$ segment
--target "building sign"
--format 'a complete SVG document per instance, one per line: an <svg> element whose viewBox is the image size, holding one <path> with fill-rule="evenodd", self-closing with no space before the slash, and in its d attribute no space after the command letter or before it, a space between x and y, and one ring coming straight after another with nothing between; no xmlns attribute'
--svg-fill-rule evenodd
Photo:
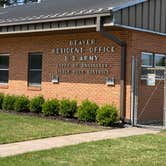
<svg viewBox="0 0 166 166"><path fill-rule="evenodd" d="M148 74L147 77L147 86L155 86L155 79L156 75L154 74Z"/></svg>
<svg viewBox="0 0 166 166"><path fill-rule="evenodd" d="M108 61L106 57L108 57L112 55L115 51L115 47L112 45L106 45L98 46L97 43L96 39L89 39L85 40L74 40L66 41L66 42L64 47L58 47L53 49L52 51L54 55L58 58L62 59L62 61L57 63L56 66L56 75L72 75L70 74L79 75L86 75L84 74L93 75L109 75L110 73L111 66L110 61Z"/></svg>

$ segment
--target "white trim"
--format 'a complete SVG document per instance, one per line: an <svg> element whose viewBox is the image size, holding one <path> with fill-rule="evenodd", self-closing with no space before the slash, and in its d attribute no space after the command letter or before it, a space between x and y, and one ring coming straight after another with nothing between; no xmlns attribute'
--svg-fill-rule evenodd
<svg viewBox="0 0 166 166"><path fill-rule="evenodd" d="M29 81L28 86L29 87L31 88L32 87L41 87L42 83L39 84L35 83L30 83Z"/></svg>
<svg viewBox="0 0 166 166"><path fill-rule="evenodd" d="M29 69L30 72L42 72L42 69Z"/></svg>
<svg viewBox="0 0 166 166"><path fill-rule="evenodd" d="M5 85L6 86L10 84L8 83L1 83L0 81L0 85Z"/></svg>
<svg viewBox="0 0 166 166"><path fill-rule="evenodd" d="M149 52L141 52L141 54L153 55L153 53Z"/></svg>
<svg viewBox="0 0 166 166"><path fill-rule="evenodd" d="M110 11L107 12L99 14L94 14L90 15L92 14L80 16L74 16L70 17L72 16L64 17L50 19L42 20L38 19L40 20L30 21L21 22L13 23L3 23L5 24L0 23L0 27L7 26L17 25L15 26L20 25L24 25L28 24L43 23L51 22L64 21L69 21L83 19L96 18L98 16L110 16Z"/></svg>
<svg viewBox="0 0 166 166"><path fill-rule="evenodd" d="M0 32L0 35L13 34L27 33L42 32L50 32L55 31L70 30L85 29L92 28L96 28L96 24L92 25L89 25L85 26L87 25L81 26L66 27L54 28L40 29L28 30L22 31L18 31L4 32ZM107 23L103 25L106 27L111 26L114 24L112 23Z"/></svg>
<svg viewBox="0 0 166 166"><path fill-rule="evenodd" d="M9 71L9 68L5 69L1 69L0 67L0 71Z"/></svg>
<svg viewBox="0 0 166 166"><path fill-rule="evenodd" d="M138 31L151 33L159 35L166 36L166 33L158 32L150 30L138 28L124 25L117 24L113 24L113 26L124 28Z"/></svg>
<svg viewBox="0 0 166 166"><path fill-rule="evenodd" d="M161 56L166 57L166 55L161 53L155 53L155 57L157 54L157 56Z"/></svg>
<svg viewBox="0 0 166 166"><path fill-rule="evenodd" d="M0 56L10 56L10 54L1 53L3 54L1 54L0 52Z"/></svg>
<svg viewBox="0 0 166 166"><path fill-rule="evenodd" d="M155 78L155 80L159 81L161 81L159 80L164 81L164 78ZM141 78L142 81L146 81L148 79L146 78L148 77L144 78L141 77Z"/></svg>
<svg viewBox="0 0 166 166"><path fill-rule="evenodd" d="M76 26L72 27L66 27L54 28L40 29L28 30L22 31L18 31L4 32L0 32L0 35L11 34L15 34L26 33L41 32L57 31L60 30L68 30L77 29L94 28L97 26L95 25L87 25L89 26L84 27L86 26L82 26L74 27Z"/></svg>

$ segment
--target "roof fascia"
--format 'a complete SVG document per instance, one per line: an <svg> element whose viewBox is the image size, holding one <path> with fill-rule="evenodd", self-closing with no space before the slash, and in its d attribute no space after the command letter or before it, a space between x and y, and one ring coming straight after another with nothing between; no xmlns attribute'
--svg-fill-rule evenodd
<svg viewBox="0 0 166 166"><path fill-rule="evenodd" d="M105 12L100 14L86 15L80 16L76 16L70 17L72 16L58 18L50 19L42 20L28 21L22 22L12 23L8 23L0 24L0 27L7 26L22 25L29 24L42 23L51 22L64 21L75 20L82 19L95 18L100 15L101 16L111 16L111 12L109 11L107 12Z"/></svg>
<svg viewBox="0 0 166 166"><path fill-rule="evenodd" d="M4 32L0 32L0 35L4 35L19 34L23 34L32 33L47 32L57 31L68 30L75 30L84 29L95 28L97 27L94 23L94 25L77 26L76 28L76 26L70 27L53 28L52 29L48 28L48 29L35 30L21 31ZM108 23L104 24L104 27L109 27L113 25L113 23Z"/></svg>
<svg viewBox="0 0 166 166"><path fill-rule="evenodd" d="M111 26L119 27L127 29L139 31L144 32L146 32L158 35L165 36L166 36L166 33L158 32L150 30L139 28L129 26L118 24L114 24L114 22Z"/></svg>

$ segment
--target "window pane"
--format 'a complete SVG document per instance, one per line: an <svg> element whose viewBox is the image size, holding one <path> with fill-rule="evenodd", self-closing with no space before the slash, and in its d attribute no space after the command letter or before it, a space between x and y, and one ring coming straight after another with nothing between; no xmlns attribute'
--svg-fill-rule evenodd
<svg viewBox="0 0 166 166"><path fill-rule="evenodd" d="M0 83L8 83L8 71L0 70Z"/></svg>
<svg viewBox="0 0 166 166"><path fill-rule="evenodd" d="M42 74L42 55L38 53L33 53L29 55L29 80L28 80L30 85L39 85L41 84Z"/></svg>
<svg viewBox="0 0 166 166"><path fill-rule="evenodd" d="M41 84L41 71L30 71L29 74L29 83L31 84L33 84L36 85L34 84L39 85Z"/></svg>
<svg viewBox="0 0 166 166"><path fill-rule="evenodd" d="M9 67L9 56L0 56L0 69L8 69Z"/></svg>
<svg viewBox="0 0 166 166"><path fill-rule="evenodd" d="M166 56L164 55L156 54L155 57L155 66L162 67L166 66L165 65L165 58Z"/></svg>
<svg viewBox="0 0 166 166"><path fill-rule="evenodd" d="M147 66L152 67L153 65L153 55L151 54L146 53L142 53L142 66Z"/></svg>
<svg viewBox="0 0 166 166"><path fill-rule="evenodd" d="M33 54L31 56L30 54L29 61L30 69L41 69L42 67L42 55L35 54L37 55Z"/></svg>

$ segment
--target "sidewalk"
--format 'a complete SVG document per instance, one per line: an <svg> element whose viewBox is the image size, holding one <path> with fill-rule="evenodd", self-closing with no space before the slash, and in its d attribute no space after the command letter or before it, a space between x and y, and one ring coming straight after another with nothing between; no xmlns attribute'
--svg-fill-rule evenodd
<svg viewBox="0 0 166 166"><path fill-rule="evenodd" d="M139 128L125 128L123 129L117 129L104 131L98 132L88 133L80 134L65 136L57 137L42 139L35 140L22 142L9 144L0 145L0 157L12 156L13 155L22 154L28 152L44 150L55 148L62 147L70 145L75 145L81 143L95 141L108 139L112 139L131 136L137 135L150 134L155 134L159 132L154 130Z"/></svg>

